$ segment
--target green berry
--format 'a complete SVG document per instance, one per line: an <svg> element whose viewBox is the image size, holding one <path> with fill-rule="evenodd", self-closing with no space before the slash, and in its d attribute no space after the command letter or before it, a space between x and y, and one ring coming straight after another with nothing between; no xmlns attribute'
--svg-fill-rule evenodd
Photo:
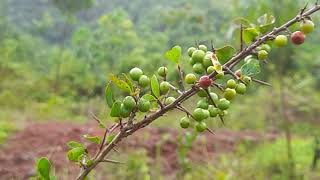
<svg viewBox="0 0 320 180"><path fill-rule="evenodd" d="M189 48L188 48L187 52L190 58L191 57L192 57L193 52L197 49L195 47L191 47Z"/></svg>
<svg viewBox="0 0 320 180"><path fill-rule="evenodd" d="M268 52L272 51L271 50L271 49L270 45L266 44L264 44L260 46L260 50L264 50Z"/></svg>
<svg viewBox="0 0 320 180"><path fill-rule="evenodd" d="M206 118L210 117L210 113L207 109L203 109L204 119L208 119Z"/></svg>
<svg viewBox="0 0 320 180"><path fill-rule="evenodd" d="M131 111L136 105L135 99L131 96L126 96L123 101L123 104L125 108Z"/></svg>
<svg viewBox="0 0 320 180"><path fill-rule="evenodd" d="M220 115L218 116L224 116L228 114L228 111L226 110L219 110L218 114Z"/></svg>
<svg viewBox="0 0 320 180"><path fill-rule="evenodd" d="M205 52L201 50L195 50L192 54L192 58L195 62L202 63L205 55Z"/></svg>
<svg viewBox="0 0 320 180"><path fill-rule="evenodd" d="M185 78L185 82L188 84L194 84L195 83L197 79L195 75L191 73L190 73L186 75Z"/></svg>
<svg viewBox="0 0 320 180"><path fill-rule="evenodd" d="M308 34L312 32L314 29L314 23L310 20L306 20L302 22L300 26L301 32L305 33L303 34Z"/></svg>
<svg viewBox="0 0 320 180"><path fill-rule="evenodd" d="M277 47L282 47L286 45L287 45L288 40L286 36L284 35L279 35L275 38L274 43Z"/></svg>
<svg viewBox="0 0 320 180"><path fill-rule="evenodd" d="M146 75L141 75L139 79L139 84L141 87L145 87L149 86L150 82L149 76L148 78Z"/></svg>
<svg viewBox="0 0 320 180"><path fill-rule="evenodd" d="M167 67L159 67L157 73L158 71L158 75L162 77L165 77L168 71Z"/></svg>
<svg viewBox="0 0 320 180"><path fill-rule="evenodd" d="M150 110L151 105L149 101L145 99L141 98L138 103L138 107L141 112L146 112Z"/></svg>
<svg viewBox="0 0 320 180"><path fill-rule="evenodd" d="M182 117L184 118L181 118L180 122L180 126L185 129L189 127L190 125L190 119L186 117Z"/></svg>
<svg viewBox="0 0 320 180"><path fill-rule="evenodd" d="M202 64L200 63L195 63L193 66L193 71L198 74L202 74L206 71L205 70Z"/></svg>
<svg viewBox="0 0 320 180"><path fill-rule="evenodd" d="M164 81L160 83L160 90L162 94L164 94L168 92L170 88L170 83L166 81Z"/></svg>
<svg viewBox="0 0 320 180"><path fill-rule="evenodd" d="M208 109L209 112L211 117L216 117L218 115L219 111L219 109L214 107L213 105L210 105Z"/></svg>
<svg viewBox="0 0 320 180"><path fill-rule="evenodd" d="M239 83L236 88L237 89L235 89L238 94L245 94L246 90L246 85L242 83Z"/></svg>
<svg viewBox="0 0 320 180"><path fill-rule="evenodd" d="M230 100L234 99L234 98L236 95L236 90L235 89L227 88L224 93L224 95L225 99Z"/></svg>
<svg viewBox="0 0 320 180"><path fill-rule="evenodd" d="M250 84L252 80L251 77L247 76L245 76L242 78L243 80L246 84L247 85L249 85Z"/></svg>
<svg viewBox="0 0 320 180"><path fill-rule="evenodd" d="M131 112L131 111L125 108L124 104L121 104L120 109L120 116L124 118L129 117L129 116Z"/></svg>
<svg viewBox="0 0 320 180"><path fill-rule="evenodd" d="M208 109L209 104L207 100L208 99L203 99L199 100L197 104L197 108Z"/></svg>
<svg viewBox="0 0 320 180"><path fill-rule="evenodd" d="M198 48L203 51L206 52L207 52L208 48L207 50L207 46L203 45L199 45L199 47Z"/></svg>
<svg viewBox="0 0 320 180"><path fill-rule="evenodd" d="M193 118L197 121L201 121L206 118L204 117L206 116L204 111L202 111L204 110L200 108L196 108L193 112L192 114Z"/></svg>
<svg viewBox="0 0 320 180"><path fill-rule="evenodd" d="M221 99L220 99L217 105L220 110L224 110L228 109L230 105L230 101L226 100L228 99L223 98Z"/></svg>
<svg viewBox="0 0 320 180"><path fill-rule="evenodd" d="M227 87L230 88L234 89L237 85L236 81L233 79L229 79L227 82Z"/></svg>
<svg viewBox="0 0 320 180"><path fill-rule="evenodd" d="M210 92L210 96L211 98L214 102L218 101L219 98L217 94L212 92Z"/></svg>
<svg viewBox="0 0 320 180"><path fill-rule="evenodd" d="M215 70L214 66L209 66L207 69L207 73L210 74L214 72Z"/></svg>
<svg viewBox="0 0 320 180"><path fill-rule="evenodd" d="M211 58L212 54L206 54L203 60L203 64L205 68L206 68L213 65L212 62Z"/></svg>
<svg viewBox="0 0 320 180"><path fill-rule="evenodd" d="M190 58L189 60L189 64L193 66L196 62L194 59Z"/></svg>
<svg viewBox="0 0 320 180"><path fill-rule="evenodd" d="M207 126L205 122L200 122L198 123L197 123L195 127L198 132L202 132L206 130L207 128Z"/></svg>
<svg viewBox="0 0 320 180"><path fill-rule="evenodd" d="M176 99L173 97L167 97L165 101L165 105L168 105L173 103Z"/></svg>
<svg viewBox="0 0 320 180"><path fill-rule="evenodd" d="M204 89L200 89L197 94L199 97L207 97L207 94L205 90Z"/></svg>
<svg viewBox="0 0 320 180"><path fill-rule="evenodd" d="M215 77L215 78L220 79L224 77L224 72L219 72Z"/></svg>
<svg viewBox="0 0 320 180"><path fill-rule="evenodd" d="M259 60L263 60L267 59L268 55L268 52L265 50L260 50L258 53L258 58Z"/></svg>
<svg viewBox="0 0 320 180"><path fill-rule="evenodd" d="M140 68L134 67L136 68L131 69L129 73L130 76L132 80L137 81L139 81L140 76L144 75L143 74L143 72Z"/></svg>

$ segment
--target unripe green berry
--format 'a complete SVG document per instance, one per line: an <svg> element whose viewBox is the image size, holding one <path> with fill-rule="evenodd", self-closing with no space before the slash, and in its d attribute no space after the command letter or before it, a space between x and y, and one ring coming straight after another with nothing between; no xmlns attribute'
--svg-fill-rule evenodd
<svg viewBox="0 0 320 180"><path fill-rule="evenodd" d="M271 49L270 45L266 44L264 44L260 46L260 50L264 50L268 52L272 51L271 50Z"/></svg>
<svg viewBox="0 0 320 180"><path fill-rule="evenodd" d="M308 34L312 32L314 29L314 23L310 20L306 20L302 22L300 26L301 32L305 33L303 34Z"/></svg>
<svg viewBox="0 0 320 180"><path fill-rule="evenodd" d="M193 71L198 74L202 74L206 71L205 70L202 64L200 63L195 63L193 66Z"/></svg>
<svg viewBox="0 0 320 180"><path fill-rule="evenodd" d="M236 95L236 90L235 89L227 88L224 93L224 95L225 99L230 100L232 100Z"/></svg>
<svg viewBox="0 0 320 180"><path fill-rule="evenodd" d="M207 74L210 74L214 72L215 71L214 66L209 66L207 69Z"/></svg>
<svg viewBox="0 0 320 180"><path fill-rule="evenodd" d="M131 69L129 73L130 76L132 80L137 81L139 81L140 76L144 75L143 74L143 72L140 68L134 67L136 68Z"/></svg>
<svg viewBox="0 0 320 180"><path fill-rule="evenodd" d="M227 82L227 87L230 88L234 89L237 85L236 81L233 79L229 79Z"/></svg>
<svg viewBox="0 0 320 180"><path fill-rule="evenodd" d="M246 85L242 83L239 83L236 88L237 89L235 89L238 94L245 94L246 90Z"/></svg>
<svg viewBox="0 0 320 180"><path fill-rule="evenodd" d="M162 94L164 94L168 92L170 88L170 83L166 81L164 81L160 83L160 90Z"/></svg>
<svg viewBox="0 0 320 180"><path fill-rule="evenodd" d="M131 112L131 111L125 108L124 104L121 104L120 109L120 116L124 118L129 117L129 116Z"/></svg>
<svg viewBox="0 0 320 180"><path fill-rule="evenodd" d="M224 72L219 72L215 77L215 78L220 79L224 77Z"/></svg>
<svg viewBox="0 0 320 180"><path fill-rule="evenodd" d="M267 59L268 55L268 52L265 50L260 50L258 53L258 58L259 60L263 60Z"/></svg>
<svg viewBox="0 0 320 180"><path fill-rule="evenodd" d="M181 118L180 122L180 126L185 129L189 127L190 125L190 119L186 117L182 117L184 118Z"/></svg>
<svg viewBox="0 0 320 180"><path fill-rule="evenodd" d="M190 58L189 60L189 64L193 66L196 62L197 63L194 59Z"/></svg>
<svg viewBox="0 0 320 180"><path fill-rule="evenodd" d="M242 77L243 81L247 84L245 85L249 85L250 84L252 80L251 77L247 76Z"/></svg>
<svg viewBox="0 0 320 180"><path fill-rule="evenodd" d="M207 109L203 109L204 117L204 119L208 119L206 118L210 117L210 113Z"/></svg>
<svg viewBox="0 0 320 180"><path fill-rule="evenodd" d="M191 47L189 48L188 48L187 52L190 58L191 57L192 57L193 52L197 49L195 47Z"/></svg>
<svg viewBox="0 0 320 180"><path fill-rule="evenodd" d="M206 54L203 60L203 64L205 68L206 68L213 65L212 63L211 56L213 55L209 54Z"/></svg>
<svg viewBox="0 0 320 180"><path fill-rule="evenodd" d="M185 82L188 84L194 84L195 83L197 79L195 75L191 73L190 73L186 75L185 78Z"/></svg>
<svg viewBox="0 0 320 180"><path fill-rule="evenodd" d="M205 90L204 89L200 89L197 94L199 97L207 97L207 94Z"/></svg>
<svg viewBox="0 0 320 180"><path fill-rule="evenodd" d="M205 55L205 52L201 50L195 50L192 54L192 58L195 62L202 63Z"/></svg>
<svg viewBox="0 0 320 180"><path fill-rule="evenodd" d="M139 79L139 85L142 87L146 87L150 85L150 81L149 77L148 77L145 75L141 75Z"/></svg>
<svg viewBox="0 0 320 180"><path fill-rule="evenodd" d="M224 110L228 109L230 105L230 101L226 100L228 99L223 98L221 99L220 99L217 105L220 110Z"/></svg>
<svg viewBox="0 0 320 180"><path fill-rule="evenodd" d="M158 75L162 77L165 77L168 71L167 67L159 67L157 73L158 71Z"/></svg>
<svg viewBox="0 0 320 180"><path fill-rule="evenodd" d="M274 43L277 47L282 47L287 45L288 40L286 36L284 35L279 35L275 38Z"/></svg>
<svg viewBox="0 0 320 180"><path fill-rule="evenodd" d="M131 96L126 96L123 101L123 104L125 108L131 111L136 105L135 99Z"/></svg>
<svg viewBox="0 0 320 180"><path fill-rule="evenodd" d="M176 99L173 97L167 97L165 101L165 105L168 105L173 103Z"/></svg>
<svg viewBox="0 0 320 180"><path fill-rule="evenodd" d="M150 110L151 105L149 101L145 99L141 98L138 102L138 107L141 112L146 112Z"/></svg>
<svg viewBox="0 0 320 180"><path fill-rule="evenodd" d="M200 108L196 108L193 112L192 114L193 118L197 121L201 121L206 118L204 117L206 116L204 111L202 111L204 110Z"/></svg>
<svg viewBox="0 0 320 180"><path fill-rule="evenodd" d="M207 46L203 45L199 45L199 49L205 52L207 52L208 48L207 50Z"/></svg>
<svg viewBox="0 0 320 180"><path fill-rule="evenodd" d="M219 109L214 107L213 105L210 105L208 109L209 113L210 111L210 116L212 117L216 117L218 115L219 111Z"/></svg>
<svg viewBox="0 0 320 180"><path fill-rule="evenodd" d="M195 127L198 132L202 132L206 130L207 128L207 126L205 122L198 122Z"/></svg>
<svg viewBox="0 0 320 180"><path fill-rule="evenodd" d="M197 108L208 109L209 105L208 101L206 100L208 99L202 99L198 101L197 104Z"/></svg>
<svg viewBox="0 0 320 180"><path fill-rule="evenodd" d="M219 98L217 94L213 92L210 92L210 96L211 98L214 102L218 101Z"/></svg>

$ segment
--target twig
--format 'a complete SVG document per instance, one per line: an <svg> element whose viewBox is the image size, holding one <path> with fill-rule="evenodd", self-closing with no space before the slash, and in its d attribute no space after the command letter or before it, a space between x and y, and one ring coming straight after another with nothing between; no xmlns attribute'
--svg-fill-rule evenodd
<svg viewBox="0 0 320 180"><path fill-rule="evenodd" d="M241 22L240 27L240 51L244 50L243 49L243 26Z"/></svg>
<svg viewBox="0 0 320 180"><path fill-rule="evenodd" d="M124 163L119 161L108 159L104 159L99 162L102 162L112 163L119 164L124 164Z"/></svg>
<svg viewBox="0 0 320 180"><path fill-rule="evenodd" d="M212 86L216 87L223 92L226 90L224 88L223 85L216 83L212 83Z"/></svg>
<svg viewBox="0 0 320 180"><path fill-rule="evenodd" d="M170 88L172 89L181 95L182 94L184 93L182 92L177 88L169 83Z"/></svg>
<svg viewBox="0 0 320 180"><path fill-rule="evenodd" d="M182 91L185 91L184 83L183 82L183 72L179 64L178 63L177 69L178 67L179 79L180 77L179 82L179 83L181 87Z"/></svg>
<svg viewBox="0 0 320 180"><path fill-rule="evenodd" d="M214 134L213 130L209 129L211 128L206 128L206 130L212 134Z"/></svg>
<svg viewBox="0 0 320 180"><path fill-rule="evenodd" d="M269 83L265 82L264 81L253 78L251 78L252 80L253 81L260 84L272 87L273 86Z"/></svg>
<svg viewBox="0 0 320 180"><path fill-rule="evenodd" d="M240 81L245 84L245 82L239 77L230 69L228 67L224 67L224 68L227 72L227 73L231 75L236 79Z"/></svg>

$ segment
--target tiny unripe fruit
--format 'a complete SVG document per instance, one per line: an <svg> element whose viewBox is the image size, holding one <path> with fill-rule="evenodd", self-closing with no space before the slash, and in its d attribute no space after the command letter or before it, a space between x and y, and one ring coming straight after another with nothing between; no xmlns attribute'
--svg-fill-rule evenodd
<svg viewBox="0 0 320 180"><path fill-rule="evenodd" d="M211 54L206 54L203 60L203 66L206 68L213 65L212 62L211 58Z"/></svg>
<svg viewBox="0 0 320 180"><path fill-rule="evenodd" d="M288 41L286 36L284 35L279 35L275 38L274 43L275 45L279 47L283 47L283 46L287 45L287 41Z"/></svg>
<svg viewBox="0 0 320 180"><path fill-rule="evenodd" d="M173 103L176 99L173 97L167 97L165 101L165 105L168 105Z"/></svg>
<svg viewBox="0 0 320 180"><path fill-rule="evenodd" d="M267 59L268 55L268 52L265 50L260 50L258 53L258 58L259 60L263 60Z"/></svg>
<svg viewBox="0 0 320 180"><path fill-rule="evenodd" d="M131 111L125 108L124 104L121 104L120 109L120 116L124 118L129 117L129 116L131 112Z"/></svg>
<svg viewBox="0 0 320 180"><path fill-rule="evenodd" d="M203 45L199 45L199 49L205 52L207 52L208 48L207 50L207 46Z"/></svg>
<svg viewBox="0 0 320 180"><path fill-rule="evenodd" d="M129 73L130 76L132 80L137 81L139 81L140 76L144 75L143 74L143 72L140 68L134 67L136 68L131 69Z"/></svg>
<svg viewBox="0 0 320 180"><path fill-rule="evenodd" d="M141 112L146 112L150 110L150 107L151 105L149 101L145 99L141 98L138 103L138 107Z"/></svg>
<svg viewBox="0 0 320 180"><path fill-rule="evenodd" d="M202 63L195 63L193 66L193 71L198 74L203 74L205 72L204 65L203 67Z"/></svg>
<svg viewBox="0 0 320 180"><path fill-rule="evenodd" d="M190 73L186 75L185 78L185 82L188 84L194 84L195 83L197 79L195 75L191 73Z"/></svg>
<svg viewBox="0 0 320 180"><path fill-rule="evenodd" d="M203 109L204 119L208 119L206 118L210 117L210 113L207 109Z"/></svg>
<svg viewBox="0 0 320 180"><path fill-rule="evenodd" d="M158 71L158 75L162 77L165 77L168 71L167 67L159 67L157 73Z"/></svg>
<svg viewBox="0 0 320 180"><path fill-rule="evenodd" d="M200 122L198 123L197 123L195 127L198 132L202 132L206 130L207 128L207 126L205 122Z"/></svg>
<svg viewBox="0 0 320 180"><path fill-rule="evenodd" d="M239 83L236 88L237 89L235 89L238 94L245 94L246 90L246 85L242 83Z"/></svg>
<svg viewBox="0 0 320 180"><path fill-rule="evenodd" d="M210 74L214 72L215 70L214 66L209 66L207 69L207 74Z"/></svg>
<svg viewBox="0 0 320 180"><path fill-rule="evenodd" d="M146 87L150 84L150 80L149 77L148 77L145 75L141 75L139 79L139 85L142 87Z"/></svg>
<svg viewBox="0 0 320 180"><path fill-rule="evenodd" d="M215 78L220 79L224 77L224 72L219 72L215 77Z"/></svg>
<svg viewBox="0 0 320 180"><path fill-rule="evenodd" d="M210 76L205 76L207 75L200 77L199 82L199 86L202 88L206 89L211 86L212 82L212 80L208 77Z"/></svg>
<svg viewBox="0 0 320 180"><path fill-rule="evenodd" d="M260 46L260 50L264 50L268 52L272 51L271 50L271 49L270 45L266 44L264 44Z"/></svg>
<svg viewBox="0 0 320 180"><path fill-rule="evenodd" d="M228 99L223 98L219 100L218 105L217 105L220 110L224 110L228 109L230 105L230 101L226 100Z"/></svg>
<svg viewBox="0 0 320 180"><path fill-rule="evenodd" d="M235 71L235 75L240 78L241 76L241 69L237 69L239 70Z"/></svg>
<svg viewBox="0 0 320 180"><path fill-rule="evenodd" d="M192 54L192 59L196 62L202 63L205 55L205 52L201 50L195 50Z"/></svg>
<svg viewBox="0 0 320 180"><path fill-rule="evenodd" d="M180 122L180 126L185 129L189 127L190 125L190 119L186 117L182 117L184 118L181 118Z"/></svg>
<svg viewBox="0 0 320 180"><path fill-rule="evenodd" d="M198 101L197 104L197 108L208 109L209 105L208 101L206 100L208 99L202 99Z"/></svg>
<svg viewBox="0 0 320 180"><path fill-rule="evenodd" d="M170 88L170 86L169 82L165 81L164 81L160 83L160 90L162 94L164 94L168 92Z"/></svg>
<svg viewBox="0 0 320 180"><path fill-rule="evenodd" d="M292 43L296 45L300 45L304 43L305 37L305 36L301 31L297 31L291 34L291 39Z"/></svg>
<svg viewBox="0 0 320 180"><path fill-rule="evenodd" d="M200 97L207 97L207 94L205 90L204 89L200 89L198 93L196 94Z"/></svg>
<svg viewBox="0 0 320 180"><path fill-rule="evenodd" d="M236 81L233 79L229 79L227 82L227 87L230 88L234 89L237 85Z"/></svg>
<svg viewBox="0 0 320 180"><path fill-rule="evenodd" d="M211 117L216 117L218 115L219 111L219 109L214 107L215 106L210 105L208 109L209 112Z"/></svg>
<svg viewBox="0 0 320 180"><path fill-rule="evenodd" d="M198 108L197 108L193 111L192 116L196 121L201 121L206 118L204 117L206 116L203 110L204 109Z"/></svg>
<svg viewBox="0 0 320 180"><path fill-rule="evenodd" d="M190 58L191 57L192 57L193 52L197 49L195 47L191 47L189 48L188 48L187 52Z"/></svg>
<svg viewBox="0 0 320 180"><path fill-rule="evenodd" d="M135 99L131 96L126 96L123 101L123 104L125 108L131 111L135 106L136 104Z"/></svg>
<svg viewBox="0 0 320 180"><path fill-rule="evenodd" d="M220 115L218 116L224 116L228 114L228 111L226 110L219 110L218 114Z"/></svg>
<svg viewBox="0 0 320 180"><path fill-rule="evenodd" d="M193 66L196 62L197 61L194 61L191 57L189 60L189 64Z"/></svg>
<svg viewBox="0 0 320 180"><path fill-rule="evenodd" d="M244 75L243 80L246 84L247 85L249 85L250 84L252 80L251 77L247 76L245 76Z"/></svg>
<svg viewBox="0 0 320 180"><path fill-rule="evenodd" d="M302 33L303 32L304 34L308 34L311 33L314 29L314 23L310 20L306 20L302 22L300 28Z"/></svg>
<svg viewBox="0 0 320 180"><path fill-rule="evenodd" d="M210 96L211 98L214 102L218 101L219 98L217 94L212 92L210 92Z"/></svg>
<svg viewBox="0 0 320 180"><path fill-rule="evenodd" d="M236 95L236 90L235 89L227 88L224 93L224 95L225 99L230 100L234 99L234 98Z"/></svg>

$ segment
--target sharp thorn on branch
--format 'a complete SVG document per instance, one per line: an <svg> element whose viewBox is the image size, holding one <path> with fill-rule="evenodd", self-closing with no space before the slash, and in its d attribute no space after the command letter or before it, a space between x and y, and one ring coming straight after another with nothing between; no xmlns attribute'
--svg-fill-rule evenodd
<svg viewBox="0 0 320 180"><path fill-rule="evenodd" d="M119 161L108 159L104 159L100 161L103 162L112 163L119 164L124 164L124 163Z"/></svg>
<svg viewBox="0 0 320 180"><path fill-rule="evenodd" d="M254 82L264 85L272 87L272 85L270 83L260 80L253 78L251 78L253 82Z"/></svg>

